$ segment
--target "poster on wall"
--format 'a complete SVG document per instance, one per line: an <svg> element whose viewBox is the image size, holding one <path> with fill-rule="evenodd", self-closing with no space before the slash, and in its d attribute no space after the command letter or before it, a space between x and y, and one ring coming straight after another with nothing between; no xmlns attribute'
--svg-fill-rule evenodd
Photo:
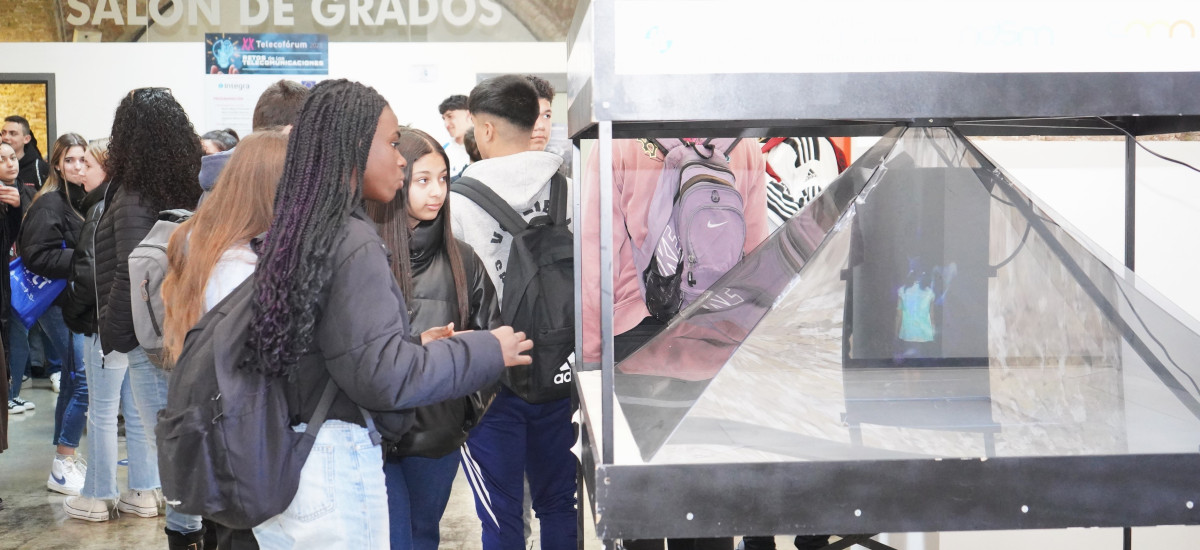
<svg viewBox="0 0 1200 550"><path fill-rule="evenodd" d="M275 34L207 33L205 42L205 127L197 129L201 134L211 130L233 130L241 137L251 132L253 110L261 93L273 83L281 79L294 80L310 88L328 73L328 38L322 34Z"/></svg>
<svg viewBox="0 0 1200 550"><path fill-rule="evenodd" d="M205 71L210 74L280 75L328 75L328 40L325 34L261 34L205 33L206 61Z"/></svg>

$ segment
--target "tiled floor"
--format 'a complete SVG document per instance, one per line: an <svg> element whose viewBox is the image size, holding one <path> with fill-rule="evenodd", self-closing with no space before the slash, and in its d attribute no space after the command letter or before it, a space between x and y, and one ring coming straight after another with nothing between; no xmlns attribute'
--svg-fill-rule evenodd
<svg viewBox="0 0 1200 550"><path fill-rule="evenodd" d="M5 508L0 513L0 549L29 550L58 549L86 550L93 549L116 549L129 550L166 548L165 521L162 517L146 519L131 515L123 515L115 520L103 523L90 523L68 518L61 507L65 496L46 490L46 482L55 448L50 444L57 394L51 393L47 379L34 379L32 388L26 383L21 396L36 403L36 410L9 417L9 450L0 455L0 494ZM467 550L480 548L480 528L469 487L460 473L454 486L449 506L442 522L442 548ZM125 467L118 467L119 486L125 487ZM87 436L79 453L86 454ZM537 548L536 527L531 542ZM122 438L120 456L125 456Z"/></svg>

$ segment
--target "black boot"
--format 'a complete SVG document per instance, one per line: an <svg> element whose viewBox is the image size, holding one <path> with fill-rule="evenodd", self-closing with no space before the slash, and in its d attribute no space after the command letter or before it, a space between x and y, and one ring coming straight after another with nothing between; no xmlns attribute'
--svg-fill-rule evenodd
<svg viewBox="0 0 1200 550"><path fill-rule="evenodd" d="M187 533L182 533L166 528L164 530L168 538L168 546L169 550L205 550L204 543L204 539L205 529L202 528L198 531Z"/></svg>

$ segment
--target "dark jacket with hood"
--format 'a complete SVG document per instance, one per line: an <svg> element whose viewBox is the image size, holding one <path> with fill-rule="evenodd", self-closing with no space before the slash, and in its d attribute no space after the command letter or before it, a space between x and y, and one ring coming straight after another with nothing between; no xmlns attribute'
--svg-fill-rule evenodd
<svg viewBox="0 0 1200 550"><path fill-rule="evenodd" d="M19 167L18 180L34 187L35 190L39 190L50 174L50 169L47 163L42 157L40 152L37 148L36 141L32 140L24 146L23 156L18 162Z"/></svg>
<svg viewBox="0 0 1200 550"><path fill-rule="evenodd" d="M86 194L82 186L62 181L61 186L54 192L47 192L36 199L25 213L21 228L18 247L26 268L33 273L51 279L67 279L71 273L72 257L83 221L82 204ZM55 305L64 306L68 299L64 291L55 301Z"/></svg>
<svg viewBox="0 0 1200 550"><path fill-rule="evenodd" d="M495 383L505 367L499 341L488 331L476 331L422 345L414 343L405 301L388 264L388 252L374 225L357 214L348 219L328 260L334 269L314 304L323 315L317 322L309 352L301 357L292 377L298 421L307 421L312 415L328 380L332 377L340 389L327 418L365 425L358 406L374 412L375 422L383 437L396 441L409 427L412 415L394 412L461 397Z"/></svg>
<svg viewBox="0 0 1200 550"><path fill-rule="evenodd" d="M80 210L86 213L72 257L71 271L68 277L68 284L62 295L67 297L62 305L64 320L68 328L74 332L87 335L91 335L97 332L97 299L95 253L95 234L97 224L104 210L104 197L109 184L106 182L87 194L81 203Z"/></svg>
<svg viewBox="0 0 1200 550"><path fill-rule="evenodd" d="M470 246L461 240L457 241L465 275L470 314L464 327L458 320L458 302L449 258L444 242L444 216L438 216L434 221L420 223L412 232L409 241L411 270L413 279L412 296L405 296L411 319L410 335L418 340L425 330L455 322L455 330L488 330L502 325L496 293L482 261ZM394 445L389 448L389 455L394 457L415 456L438 458L456 450L466 441L469 429L475 425L496 389L492 387L467 397L453 399L415 409L413 427Z"/></svg>
<svg viewBox="0 0 1200 550"><path fill-rule="evenodd" d="M95 240L96 285L99 307L98 327L104 355L114 350L126 353L138 347L132 319L128 258L133 249L144 239L158 219L158 210L144 204L138 193L113 180L105 194L106 207L96 227ZM169 205L178 208L194 208L194 205Z"/></svg>

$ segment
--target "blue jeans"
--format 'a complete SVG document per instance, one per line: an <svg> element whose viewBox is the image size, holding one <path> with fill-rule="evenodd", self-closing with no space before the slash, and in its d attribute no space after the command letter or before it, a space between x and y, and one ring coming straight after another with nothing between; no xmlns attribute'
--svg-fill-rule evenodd
<svg viewBox="0 0 1200 550"><path fill-rule="evenodd" d="M55 410L55 425L53 435L53 444L73 448L78 447L86 421L88 398L88 387L82 359L82 350L83 336L70 332L63 321L61 309L57 306L52 306L38 319L37 326L41 326L48 338L51 346L72 368L62 370L59 392Z"/></svg>
<svg viewBox="0 0 1200 550"><path fill-rule="evenodd" d="M24 377L30 364L31 354L31 338L37 338L39 342L44 331L35 331L32 337L30 329L26 329L19 317L15 312L10 312L10 318L8 330L8 337L9 368L12 379L8 399L19 397ZM57 360L53 346L49 349L44 350L47 363ZM35 329L46 317L50 310L48 309L34 326ZM47 367L46 373L56 370ZM58 318L61 323L61 309ZM58 309L55 305L49 309Z"/></svg>
<svg viewBox="0 0 1200 550"><path fill-rule="evenodd" d="M388 459L384 465L389 508L391 550L438 550L440 539L440 522L448 502L459 462L459 453L452 452L441 458L408 457Z"/></svg>
<svg viewBox="0 0 1200 550"><path fill-rule="evenodd" d="M150 362L143 350L140 346L125 354L128 360L128 372L132 396L145 431L151 458L157 458L157 448L154 431L157 421L157 413L166 406L168 374ZM166 528L181 533L190 533L201 530L201 516L184 514L175 511L169 504L166 508ZM112 363L121 364L116 351L105 357L105 364Z"/></svg>
<svg viewBox="0 0 1200 550"><path fill-rule="evenodd" d="M319 431L312 449L301 471L299 487L291 503L283 513L267 520L252 530L262 550L286 549L333 548L387 550L389 542L387 502L381 447L372 443L367 428L339 420L327 420ZM301 423L293 429L303 431L307 425Z"/></svg>
<svg viewBox="0 0 1200 550"><path fill-rule="evenodd" d="M538 404L527 403L507 388L502 388L462 448L463 469L474 494L477 512L482 524L482 545L484 550L516 550L524 548L523 496L524 480L528 479L533 509L539 521L542 549L576 548L577 535L576 510L576 482L577 460L571 452L574 436L569 398Z"/></svg>
<svg viewBox="0 0 1200 550"><path fill-rule="evenodd" d="M134 404L129 380L127 361L114 361L115 364L107 366L102 363L101 348L98 336L85 337L83 358L89 386L88 431L89 435L88 466L81 496L99 499L116 499L119 495L117 480L118 442L117 425L118 410L122 411L125 419L126 449L129 461L128 472L129 488L135 490L151 490L159 487L157 460L151 451L143 424Z"/></svg>

